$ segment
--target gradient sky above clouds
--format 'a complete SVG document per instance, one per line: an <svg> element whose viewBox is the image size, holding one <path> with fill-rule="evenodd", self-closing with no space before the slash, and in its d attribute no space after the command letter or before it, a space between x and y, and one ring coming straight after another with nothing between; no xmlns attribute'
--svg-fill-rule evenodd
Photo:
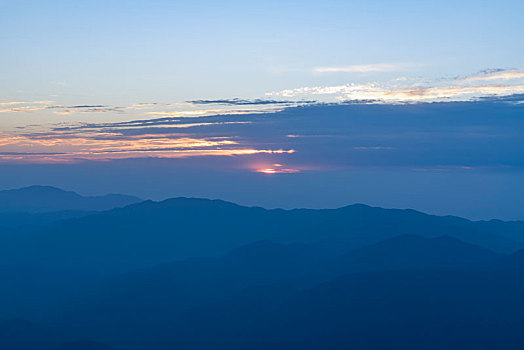
<svg viewBox="0 0 524 350"><path fill-rule="evenodd" d="M2 54L0 58L1 91L4 99L58 100L65 104L134 103L138 101L181 101L205 98L258 97L269 91L320 85L336 85L393 79L403 76L431 78L468 74L489 68L520 68L524 59L522 15L524 4L520 1L221 1L22 1L3 1L0 16ZM344 72L321 71L326 67L378 65L382 69Z"/></svg>
<svg viewBox="0 0 524 350"><path fill-rule="evenodd" d="M125 192L156 199L179 195L217 197L253 205L296 207L332 207L358 201L377 205L411 207L443 214L458 214L476 218L523 218L520 186L523 173L524 48L523 3L519 1L484 2L480 1L222 1L3 1L0 16L0 178L3 188L42 183L90 193L100 191ZM112 181L114 175L127 181Z"/></svg>

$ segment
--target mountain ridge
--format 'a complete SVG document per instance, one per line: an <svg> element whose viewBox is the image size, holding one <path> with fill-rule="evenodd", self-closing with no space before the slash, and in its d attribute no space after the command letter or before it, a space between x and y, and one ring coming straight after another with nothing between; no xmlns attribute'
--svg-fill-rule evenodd
<svg viewBox="0 0 524 350"><path fill-rule="evenodd" d="M53 186L35 185L26 187L0 191L0 212L17 212L40 213L77 210L78 211L97 211L106 210L142 201L139 197L112 193L100 196L84 196L72 191L67 191Z"/></svg>
<svg viewBox="0 0 524 350"><path fill-rule="evenodd" d="M514 223L494 222L477 222L455 217L442 217L411 210L387 209L359 204L350 205L335 209L266 209L259 207L248 207L221 200L179 197L160 201L144 201L80 217L61 220L22 232L20 240L10 234L11 240L0 242L0 264L13 260L58 265L68 262L90 268L99 265L102 270L121 265L123 269L144 267L164 262L198 256L210 256L223 254L237 246L265 239L285 244L302 243L326 247L337 253L375 243L395 236L407 234L421 235L428 238L446 235L499 252L512 252L524 247L524 230ZM508 224L511 228L511 235L506 236Z"/></svg>

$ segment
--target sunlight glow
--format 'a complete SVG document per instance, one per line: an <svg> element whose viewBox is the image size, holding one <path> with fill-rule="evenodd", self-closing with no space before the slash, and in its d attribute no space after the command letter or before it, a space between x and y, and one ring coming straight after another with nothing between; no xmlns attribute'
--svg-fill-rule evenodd
<svg viewBox="0 0 524 350"><path fill-rule="evenodd" d="M267 174L271 174L288 173L286 174L293 173L297 173L301 171L297 169L276 168L263 168L265 169L260 169L254 170L257 172ZM274 164L280 166L282 166L278 164Z"/></svg>

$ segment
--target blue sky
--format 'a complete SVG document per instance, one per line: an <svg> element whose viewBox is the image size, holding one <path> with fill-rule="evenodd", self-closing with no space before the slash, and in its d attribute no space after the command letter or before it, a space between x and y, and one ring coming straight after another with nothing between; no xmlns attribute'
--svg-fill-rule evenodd
<svg viewBox="0 0 524 350"><path fill-rule="evenodd" d="M404 76L432 79L448 76L471 74L487 68L520 68L524 59L524 29L520 21L524 6L521 1L222 1L96 1L4 1L2 5L0 42L3 48L0 67L2 96L6 99L58 99L65 103L128 103L143 100L180 101L203 98L259 97L270 91L320 85L337 85L355 82L383 81ZM355 73L315 73L315 68L372 64L399 65L391 71Z"/></svg>
<svg viewBox="0 0 524 350"><path fill-rule="evenodd" d="M274 207L331 207L357 202L396 207L412 207L440 214L457 214L475 218L524 218L521 186L523 168L524 48L523 2L517 1L186 1L3 1L0 18L0 178L3 188L47 183L88 194L119 191L157 199L180 195L222 198L247 204Z"/></svg>

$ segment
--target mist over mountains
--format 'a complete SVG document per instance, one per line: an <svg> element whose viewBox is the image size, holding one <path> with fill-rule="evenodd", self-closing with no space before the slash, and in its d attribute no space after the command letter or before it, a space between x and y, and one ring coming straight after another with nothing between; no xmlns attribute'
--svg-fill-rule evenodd
<svg viewBox="0 0 524 350"><path fill-rule="evenodd" d="M0 192L0 206L4 211L0 225L0 321L0 343L3 349L264 349L420 349L520 349L524 344L522 333L524 310L521 301L524 289L524 222L472 221L456 217L433 216L412 210L386 209L355 204L336 209L301 209L287 210L240 206L226 201L189 198L176 198L156 202L118 195L87 198L54 188L36 187Z"/></svg>
<svg viewBox="0 0 524 350"><path fill-rule="evenodd" d="M231 1L1 1L0 18L0 350L524 350L524 48L523 1Z"/></svg>

